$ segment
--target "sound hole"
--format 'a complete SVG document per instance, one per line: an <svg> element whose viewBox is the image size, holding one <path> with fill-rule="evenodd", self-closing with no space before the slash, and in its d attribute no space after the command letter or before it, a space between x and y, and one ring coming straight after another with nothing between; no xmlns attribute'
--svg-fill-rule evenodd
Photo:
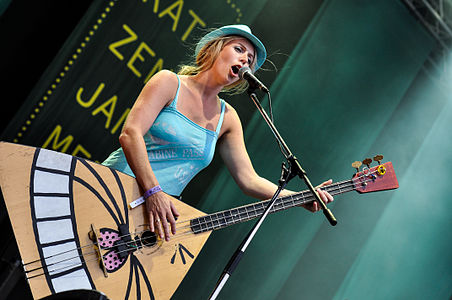
<svg viewBox="0 0 452 300"><path fill-rule="evenodd" d="M145 247L151 247L155 245L157 241L157 239L156 234L150 231L144 231L142 235L141 236L141 241Z"/></svg>

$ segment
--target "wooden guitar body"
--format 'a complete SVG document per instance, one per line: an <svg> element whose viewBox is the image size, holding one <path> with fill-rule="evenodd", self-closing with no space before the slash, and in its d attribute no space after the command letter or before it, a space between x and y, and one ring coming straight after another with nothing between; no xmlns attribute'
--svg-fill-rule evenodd
<svg viewBox="0 0 452 300"><path fill-rule="evenodd" d="M194 234L188 222L178 221L178 233L167 243L154 236L148 229L144 204L131 210L128 204L141 197L141 192L134 178L101 165L65 154L48 150L1 142L0 147L0 183L29 284L34 298L38 299L54 293L76 289L93 289L103 292L110 299L170 299L212 231ZM180 201L175 201L175 206L184 219L188 220L206 215ZM93 238L92 227L98 239Z"/></svg>
<svg viewBox="0 0 452 300"><path fill-rule="evenodd" d="M110 299L170 299L191 266L212 231L256 218L262 215L270 200L262 201L206 215L176 199L173 203L185 221L177 220L177 232L170 242L164 242L148 230L144 204L129 210L129 204L140 198L141 192L135 179L129 176L93 162L48 150L0 142L0 183L23 263L25 272L34 297L39 298L59 292L78 289L99 290ZM399 185L391 162L381 163L382 155L373 158L379 165L370 168L371 158L362 161L368 166L359 171L360 161L351 165L358 170L352 179L337 182L321 188L333 195L354 191L365 193L396 189ZM270 213L281 211L316 201L309 189L277 199Z"/></svg>

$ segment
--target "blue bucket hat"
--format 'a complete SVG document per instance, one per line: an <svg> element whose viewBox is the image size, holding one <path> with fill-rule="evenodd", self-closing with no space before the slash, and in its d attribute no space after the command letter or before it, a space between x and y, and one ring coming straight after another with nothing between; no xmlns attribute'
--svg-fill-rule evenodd
<svg viewBox="0 0 452 300"><path fill-rule="evenodd" d="M259 69L265 61L266 57L266 50L263 44L256 36L251 33L251 29L246 25L238 24L240 25L227 25L212 31L201 38L201 39L196 46L195 55L197 56L200 51L206 44L215 39L219 37L234 35L243 37L249 40L253 45L255 49L256 53L256 64L255 71Z"/></svg>

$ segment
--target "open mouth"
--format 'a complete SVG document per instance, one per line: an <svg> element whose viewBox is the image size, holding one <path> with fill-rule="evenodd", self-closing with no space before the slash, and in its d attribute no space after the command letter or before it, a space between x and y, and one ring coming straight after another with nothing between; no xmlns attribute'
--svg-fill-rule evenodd
<svg viewBox="0 0 452 300"><path fill-rule="evenodd" d="M236 65L235 65L231 67L232 72L234 75L238 75L240 68L240 66Z"/></svg>

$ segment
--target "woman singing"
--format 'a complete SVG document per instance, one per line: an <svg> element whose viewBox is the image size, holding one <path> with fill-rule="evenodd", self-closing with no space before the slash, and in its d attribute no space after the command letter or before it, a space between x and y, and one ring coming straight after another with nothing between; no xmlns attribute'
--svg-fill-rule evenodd
<svg viewBox="0 0 452 300"><path fill-rule="evenodd" d="M238 72L241 67L249 67L254 71L258 70L266 59L265 47L246 25L228 25L215 30L205 35L196 46L195 55L195 63L191 66L183 66L177 74L167 70L163 70L155 74L145 85L133 106L126 121L119 139L121 147L110 155L103 164L136 177L144 193L151 231L155 232L168 241L171 233L175 234L176 229L175 220L179 215L172 202L173 197L179 197L185 187L193 177L210 163L217 148L228 170L242 191L246 194L262 200L271 198L277 189L276 185L261 177L255 172L245 146L242 126L238 115L232 106L219 98L218 94L223 91L242 91L246 89L247 83L239 79ZM319 189L319 195L325 203L333 201L333 196ZM307 209L314 212L319 210L318 203L314 202ZM281 195L287 195L293 192L285 190ZM320 186L329 185L332 180L325 182Z"/></svg>

